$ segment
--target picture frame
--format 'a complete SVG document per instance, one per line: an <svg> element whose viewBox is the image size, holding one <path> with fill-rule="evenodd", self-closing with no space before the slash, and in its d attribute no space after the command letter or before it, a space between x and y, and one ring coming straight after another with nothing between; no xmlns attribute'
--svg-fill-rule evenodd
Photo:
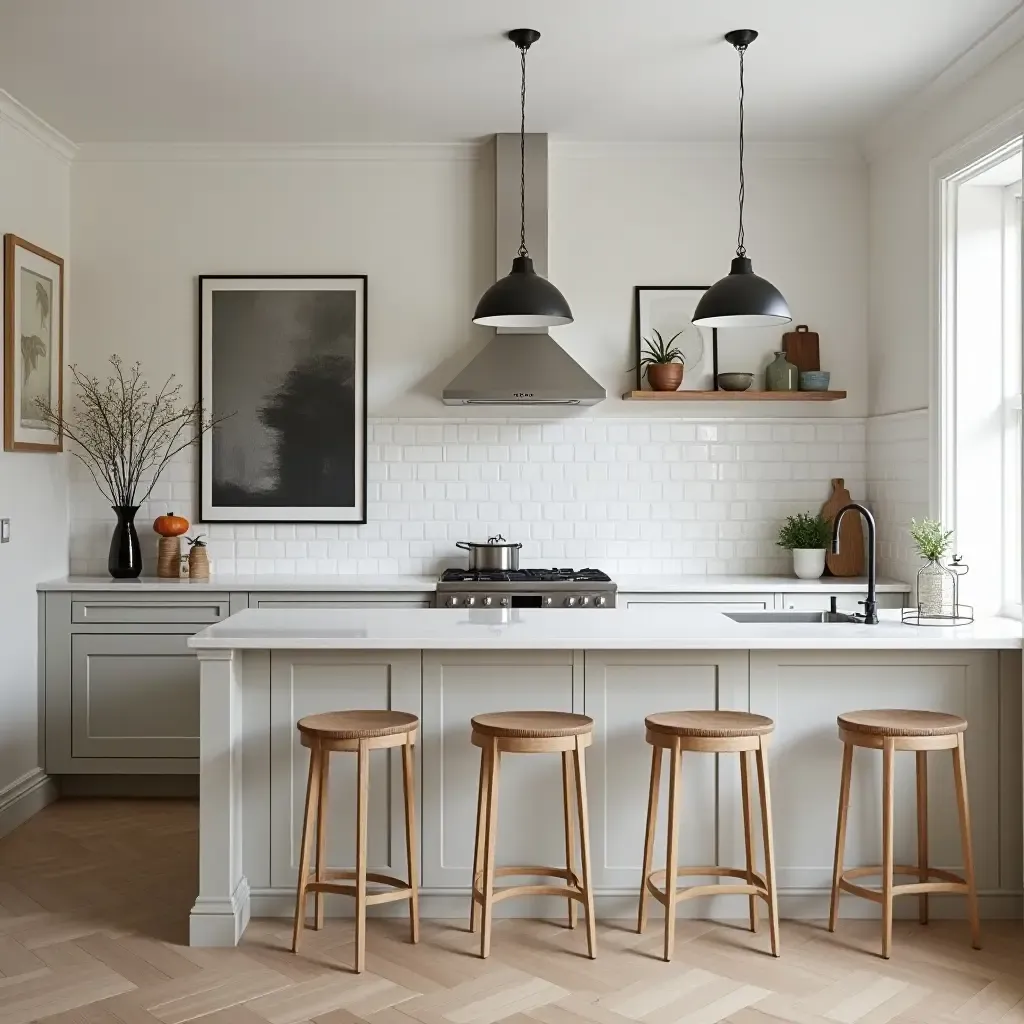
<svg viewBox="0 0 1024 1024"><path fill-rule="evenodd" d="M636 389L645 391L645 375L640 363L644 346L655 328L667 342L678 331L685 332L682 338L674 343L684 351L684 378L678 390L718 391L718 328L699 327L692 323L692 315L700 299L710 286L704 285L635 285L634 290L634 336L636 379ZM700 355L694 368L685 362L686 353L699 350Z"/></svg>
<svg viewBox="0 0 1024 1024"><path fill-rule="evenodd" d="M227 418L202 436L199 461L200 513L203 522L343 523L364 524L367 520L367 275L271 274L267 275L203 275L198 278L200 397L206 415Z"/></svg>
<svg viewBox="0 0 1024 1024"><path fill-rule="evenodd" d="M38 416L36 404L40 399L62 416L63 398L64 259L13 234L4 234L4 271L4 450L11 452L56 453L63 451L63 437Z"/></svg>

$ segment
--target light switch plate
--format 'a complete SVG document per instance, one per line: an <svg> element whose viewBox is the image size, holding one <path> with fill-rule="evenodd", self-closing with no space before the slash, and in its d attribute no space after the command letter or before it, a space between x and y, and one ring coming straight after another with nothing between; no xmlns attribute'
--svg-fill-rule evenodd
<svg viewBox="0 0 1024 1024"><path fill-rule="evenodd" d="M0 543L8 543L10 540L10 519L4 518L0 520Z"/></svg>

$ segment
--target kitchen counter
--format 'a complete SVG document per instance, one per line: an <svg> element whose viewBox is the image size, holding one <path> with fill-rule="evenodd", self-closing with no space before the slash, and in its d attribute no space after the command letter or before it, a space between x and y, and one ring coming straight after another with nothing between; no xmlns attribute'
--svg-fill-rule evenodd
<svg viewBox="0 0 1024 1024"><path fill-rule="evenodd" d="M879 624L739 623L720 612L702 607L659 607L640 610L615 609L586 611L561 609L464 610L452 609L364 610L306 609L249 609L203 629L187 642L195 650L590 650L942 650L1021 649L1022 627L1019 621L998 618L982 619L963 627L906 626L897 611L881 611Z"/></svg>
<svg viewBox="0 0 1024 1024"><path fill-rule="evenodd" d="M189 590L268 592L400 592L421 593L434 591L438 577L410 575L379 576L354 574L303 576L268 574L237 576L215 574L210 580L195 581L147 577L131 580L115 580L107 576L66 576L40 583L36 589L41 592L122 592L126 590L142 592L169 592ZM627 575L614 577L620 593L681 593L848 593L866 591L867 581L863 578L825 577L819 580L803 580L790 576L713 575L666 575ZM878 580L878 592L883 593L907 593L910 585L893 580Z"/></svg>

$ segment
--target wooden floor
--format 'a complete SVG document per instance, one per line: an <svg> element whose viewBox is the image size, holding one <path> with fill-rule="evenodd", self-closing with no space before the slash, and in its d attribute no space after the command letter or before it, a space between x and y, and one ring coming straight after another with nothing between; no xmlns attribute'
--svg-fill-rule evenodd
<svg viewBox="0 0 1024 1024"><path fill-rule="evenodd" d="M858 1024L1024 1021L1024 931L1019 923L985 923L983 951L972 951L962 922L897 923L891 962L877 958L877 926L872 922L845 920L834 937L819 923L782 923L782 960L765 955L767 938L734 927L679 920L675 962L660 962L660 918L655 915L644 938L635 935L628 921L599 924L597 961L584 959L585 935L548 922L506 921L496 925L492 958L481 962L462 921L426 922L421 945L410 947L404 920L370 922L367 973L358 977L347 971L353 948L351 922L330 920L322 933L309 932L305 956L288 953L289 927L285 921L255 921L238 950L196 950L183 945L195 888L196 808L185 802L68 801L53 805L0 843L0 1024L45 1020L54 1024L171 1024L200 1019L204 1024L360 1024L489 1024L498 1020L514 1024L677 1024L815 1022Z"/></svg>

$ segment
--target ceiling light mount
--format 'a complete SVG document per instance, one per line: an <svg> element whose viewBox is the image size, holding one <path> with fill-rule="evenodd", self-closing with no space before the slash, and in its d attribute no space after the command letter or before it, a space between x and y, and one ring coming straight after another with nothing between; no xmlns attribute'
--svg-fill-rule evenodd
<svg viewBox="0 0 1024 1024"><path fill-rule="evenodd" d="M541 33L537 30L526 28L511 29L507 34L507 38L513 42L516 47L522 50L528 50L531 45L540 39Z"/></svg>
<svg viewBox="0 0 1024 1024"><path fill-rule="evenodd" d="M745 50L752 42L756 40L759 34L756 30L748 29L742 29L738 30L733 30L725 34L724 39L738 50Z"/></svg>

